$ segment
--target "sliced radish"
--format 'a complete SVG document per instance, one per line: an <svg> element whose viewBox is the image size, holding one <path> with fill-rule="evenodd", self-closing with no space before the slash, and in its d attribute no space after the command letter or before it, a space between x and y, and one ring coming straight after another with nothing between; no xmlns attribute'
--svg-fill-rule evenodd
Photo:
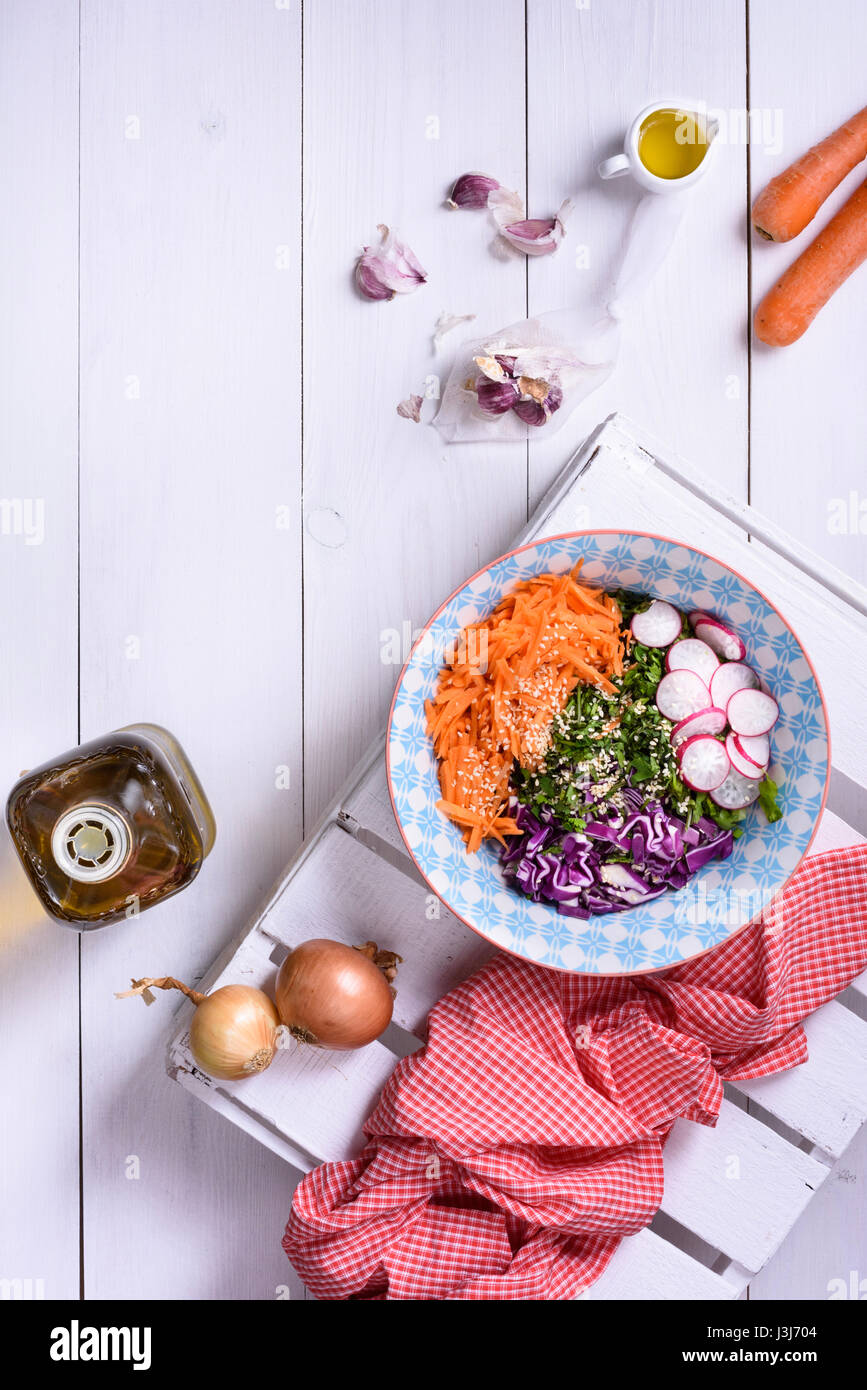
<svg viewBox="0 0 867 1390"><path fill-rule="evenodd" d="M709 707L711 703L709 692L706 685L694 672L687 670L676 670L664 676L659 683L655 696L657 706L663 716L675 722Z"/></svg>
<svg viewBox="0 0 867 1390"><path fill-rule="evenodd" d="M719 708L709 707L698 712L687 716L676 724L670 733L670 740L675 749L686 739L699 734L716 735L722 733L726 726L727 722L725 711Z"/></svg>
<svg viewBox="0 0 867 1390"><path fill-rule="evenodd" d="M722 784L710 792L711 799L723 809L734 810L746 808L758 799L761 779L748 778L733 768Z"/></svg>
<svg viewBox="0 0 867 1390"><path fill-rule="evenodd" d="M730 759L732 767L743 776L750 779L755 779L763 774L764 768L743 752L739 744L737 735L729 733L726 739L726 750Z"/></svg>
<svg viewBox="0 0 867 1390"><path fill-rule="evenodd" d="M662 648L668 646L675 641L681 632L682 624L681 615L678 610L666 602L654 600L648 609L633 616L631 623L631 629L636 640L645 646Z"/></svg>
<svg viewBox="0 0 867 1390"><path fill-rule="evenodd" d="M732 694L738 689L754 689L759 687L759 679L752 667L740 662L728 662L718 667L711 678L711 693L713 702L717 707L725 709Z"/></svg>
<svg viewBox="0 0 867 1390"><path fill-rule="evenodd" d="M689 624L694 628L698 622L712 618L712 615L702 610L691 610L688 615Z"/></svg>
<svg viewBox="0 0 867 1390"><path fill-rule="evenodd" d="M719 666L719 659L706 643L695 638L686 638L674 642L667 653L665 663L667 671L682 669L691 670L703 680L705 684L709 685L713 675Z"/></svg>
<svg viewBox="0 0 867 1390"><path fill-rule="evenodd" d="M733 733L753 737L768 733L779 717L779 707L773 697L758 689L742 689L735 692L730 698L726 707L727 718Z"/></svg>
<svg viewBox="0 0 867 1390"><path fill-rule="evenodd" d="M747 652L741 638L731 629L717 619L704 617L696 622L694 630L697 638L705 642L723 659L740 662Z"/></svg>
<svg viewBox="0 0 867 1390"><path fill-rule="evenodd" d="M764 771L767 767L770 760L770 743L767 733L752 737L736 734L735 739L740 751L748 758L753 761Z"/></svg>
<svg viewBox="0 0 867 1390"><path fill-rule="evenodd" d="M725 747L718 739L710 735L698 734L687 739L678 750L681 777L692 789L701 792L710 792L722 785L731 771L731 762Z"/></svg>

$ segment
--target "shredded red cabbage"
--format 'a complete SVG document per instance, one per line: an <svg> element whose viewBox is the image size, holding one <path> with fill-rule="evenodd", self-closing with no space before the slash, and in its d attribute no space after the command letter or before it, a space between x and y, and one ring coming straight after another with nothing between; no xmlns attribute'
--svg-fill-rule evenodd
<svg viewBox="0 0 867 1390"><path fill-rule="evenodd" d="M729 857L733 846L732 830L723 830L706 816L689 826L666 810L659 801L645 801L634 787L624 790L625 812L600 811L598 818L587 822L583 833L564 830L547 811L538 817L513 796L508 809L523 833L509 838L500 858L506 881L535 902L553 902L560 913L580 918L622 910L655 899L670 889L681 889L708 861Z"/></svg>

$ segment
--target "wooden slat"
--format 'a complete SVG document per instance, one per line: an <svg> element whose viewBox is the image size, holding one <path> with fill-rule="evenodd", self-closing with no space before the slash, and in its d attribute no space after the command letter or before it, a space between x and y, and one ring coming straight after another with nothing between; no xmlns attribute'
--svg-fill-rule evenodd
<svg viewBox="0 0 867 1390"><path fill-rule="evenodd" d="M173 1067L182 1066L195 1077L206 1095L212 1088L278 1132L285 1132L300 1158L309 1157L304 1166L355 1155L362 1143L361 1126L395 1064L395 1055L378 1042L352 1052L330 1052L291 1041L264 1072L239 1082L221 1081L217 1083L199 1073L188 1053L188 1034L182 1031L172 1048ZM273 992L275 969L268 956L268 940L255 932L213 984L213 989L229 983L244 983Z"/></svg>
<svg viewBox="0 0 867 1390"><path fill-rule="evenodd" d="M342 804L361 824L380 835L409 860L409 856L395 819L388 789L385 755L385 741L383 738L380 752L365 776L345 799Z"/></svg>
<svg viewBox="0 0 867 1390"><path fill-rule="evenodd" d="M799 1306L806 1311L812 1301L823 1302L830 1298L856 1300L864 1295L865 1202L864 1178L867 1173L867 1129L865 1125L834 1166L827 1180L788 1235L775 1256L750 1283L750 1297L757 1305L757 1320L764 1321L761 1303L765 1300L782 1300L784 1305Z"/></svg>
<svg viewBox="0 0 867 1390"><path fill-rule="evenodd" d="M862 975L858 976L852 983L850 987L854 994L867 1005L867 970Z"/></svg>
<svg viewBox="0 0 867 1390"><path fill-rule="evenodd" d="M830 530L831 506L848 503L854 488L858 505L863 493L863 458L851 440L863 437L867 406L857 354L839 347L857 339L867 303L867 285L855 275L832 300L798 344L781 351L753 345L751 445L754 501L786 528L851 575L867 581L864 541L849 520L842 532ZM776 111L784 120L784 146L771 157L754 150L751 161L753 191L864 103L860 35L865 11L859 0L841 0L821 9L801 0L786 8L788 23L781 28L775 0L750 0L750 102L756 110ZM865 1216L864 1175L867 1132L863 1129L777 1255L750 1285L750 1297L760 1306L763 1299L827 1299L835 1285L850 1292L850 1272L862 1262ZM855 170L820 211L815 221L791 248L753 243L751 279L754 305L796 254L819 230L865 175ZM838 649L846 658L820 671L828 693L864 669L863 644L843 637ZM832 745L836 765L863 783L864 766L850 761L849 731L832 710ZM803 98L792 102L807 51L816 56L814 81L804 85ZM863 799L852 785L846 813L863 812ZM860 981L862 1009L867 1003L867 974ZM846 1053L840 1050L840 1069L846 1069ZM853 704L861 712L864 704L856 695ZM862 712L855 727L860 738Z"/></svg>
<svg viewBox="0 0 867 1390"><path fill-rule="evenodd" d="M811 848L811 854L817 854L836 849L843 849L865 844L864 836L832 811L825 810L815 839Z"/></svg>
<svg viewBox="0 0 867 1390"><path fill-rule="evenodd" d="M549 216L568 194L576 200L566 239L554 256L533 260L529 267L530 312L573 307L593 321L606 303L639 189L628 176L603 183L595 172L598 161L622 149L627 126L644 105L661 99L694 100L725 109L741 109L745 103L746 37L743 0L716 0L712 6L681 0L642 4L621 0L576 5L568 0L546 0L528 5L528 161L531 216ZM747 496L747 270L742 221L747 199L745 144L736 141L718 146L711 169L690 196L684 220L664 265L624 323L618 363L610 379L584 402L560 434L546 440L544 430L535 431L530 446L530 497L536 500L567 454L595 422L614 409L627 413L741 497ZM582 526L597 524L593 507Z"/></svg>
<svg viewBox="0 0 867 1390"><path fill-rule="evenodd" d="M313 936L324 936L356 945L373 938L381 948L397 951L403 958L396 981L395 1022L412 1033L423 1034L424 1021L434 1002L494 953L490 946L453 917L427 890L335 826L327 831L316 854L306 861L294 878L291 891L267 920L267 932L289 947Z"/></svg>
<svg viewBox="0 0 867 1390"><path fill-rule="evenodd" d="M309 824L380 728L403 658L394 651L470 571L499 552L526 517L526 448L523 444L446 446L437 432L397 417L396 404L431 378L445 379L457 342L523 317L526 307L525 258L491 256L491 227L483 214L449 212L442 206L449 187L466 166L489 171L510 187L524 182L525 5L522 0L499 0L494 17L484 7L448 0L432 5L386 0L365 7L340 0L318 0L304 9L305 147L305 540L304 544L306 761L311 773L305 807ZM429 273L428 285L391 303L367 303L351 292L353 261L363 245L376 241L379 222L397 227ZM477 314L476 322L448 338L439 357L430 348L435 321L442 311ZM337 54L348 55L334 80ZM425 404L424 418L434 414L434 400Z"/></svg>
<svg viewBox="0 0 867 1390"><path fill-rule="evenodd" d="M867 1024L839 1003L830 1002L809 1017L804 1025L809 1047L809 1061L803 1066L769 1077L735 1083L735 1089L758 1103L778 1119L833 1157L840 1155L867 1119Z"/></svg>
<svg viewBox="0 0 867 1390"><path fill-rule="evenodd" d="M4 193L0 232L0 496L5 505L0 518L0 624L4 655L0 667L0 781L5 795L20 774L77 743L77 275L78 7L63 0L0 5L0 185ZM4 830L0 834L0 1045L7 1060L0 1128L0 1278L33 1280L34 1298L70 1299L79 1297L78 937L46 919Z"/></svg>
<svg viewBox="0 0 867 1390"><path fill-rule="evenodd" d="M808 1064L777 1075L735 1084L733 1088L760 1104L764 1109L830 1155L838 1157L855 1136L867 1117L867 1024L841 1005L832 1001L812 1015L805 1023L809 1052ZM815 854L865 843L863 837L830 811L825 811L810 853ZM867 972L850 987L867 995Z"/></svg>
<svg viewBox="0 0 867 1390"><path fill-rule="evenodd" d="M827 1168L727 1101L723 1102L715 1129L678 1119L664 1150L665 1188L661 1210L744 1268L756 1272L769 1259L827 1175Z"/></svg>
<svg viewBox="0 0 867 1390"><path fill-rule="evenodd" d="M867 275L853 274L797 343L779 350L754 342L752 357L751 458L753 503L773 516L781 526L862 583L867 584L867 548L858 509L864 502L864 454L860 443L867 433L867 400L860 343L867 311ZM754 196L772 177L865 105L864 70L865 7L862 0L838 0L819 6L812 0L788 0L783 24L778 0L749 0L751 106L780 120L782 138L776 151L754 147L751 153L751 180ZM865 178L860 164L829 197L802 235L789 245L774 245L755 237L752 243L751 282L754 306ZM839 646L864 673L864 656L838 632ZM805 56L809 54L810 80L804 82ZM832 524L841 506L843 527Z"/></svg>
<svg viewBox="0 0 867 1390"><path fill-rule="evenodd" d="M738 1297L740 1287L724 1279L648 1228L623 1240L602 1276L577 1301L670 1301L687 1300L730 1301Z"/></svg>
<svg viewBox="0 0 867 1390"><path fill-rule="evenodd" d="M112 997L134 975L171 973L194 984L238 923L247 917L294 850L301 836L300 310L300 10L233 0L86 0L82 7L81 284L82 400L82 735L87 738L132 720L149 719L167 725L184 744L214 806L217 844L193 886L134 921L82 942L85 1256L88 1296L268 1298L289 1273L278 1242L290 1199L284 1163L251 1143L207 1116L161 1074L160 1059L172 1004L162 995L150 1009ZM158 1253L153 1231L173 1231L173 1258ZM139 1181L126 1179L125 1156L140 1159ZM256 1253L256 1259L239 1258L239 1231ZM208 1231L209 1258L201 1260L201 1232Z"/></svg>

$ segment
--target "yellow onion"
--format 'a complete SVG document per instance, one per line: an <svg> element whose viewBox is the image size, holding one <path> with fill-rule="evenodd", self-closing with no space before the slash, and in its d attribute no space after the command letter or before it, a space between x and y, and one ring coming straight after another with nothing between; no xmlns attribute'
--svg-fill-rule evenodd
<svg viewBox="0 0 867 1390"><path fill-rule="evenodd" d="M277 975L275 994L280 1020L297 1040L332 1050L349 1050L364 1046L379 1037L392 1019L393 993L388 983L400 958L389 952L379 952L373 942L359 948L326 939L311 939L294 948L284 960Z"/></svg>
<svg viewBox="0 0 867 1390"><path fill-rule="evenodd" d="M152 988L181 990L197 1007L190 1029L190 1051L198 1066L215 1079L239 1080L262 1071L269 1066L278 1048L279 1017L272 1001L262 990L246 985L226 985L206 996L172 977L134 979L132 989L116 996L120 998L145 993Z"/></svg>

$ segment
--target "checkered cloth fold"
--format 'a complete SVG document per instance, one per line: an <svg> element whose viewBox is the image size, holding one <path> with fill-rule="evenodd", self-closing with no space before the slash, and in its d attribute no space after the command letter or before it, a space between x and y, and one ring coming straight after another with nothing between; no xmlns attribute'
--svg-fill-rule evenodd
<svg viewBox="0 0 867 1390"><path fill-rule="evenodd" d="M327 1163L309 1174L297 1189L282 1245L298 1273L319 1299L571 1299L600 1276L623 1236L637 1232L653 1218L663 1195L662 1146L677 1117L713 1126L720 1108L723 1081L765 1076L807 1061L802 1019L835 995L867 966L867 846L813 856L798 870L766 918L700 958L656 975L603 978L559 973L501 953L447 995L432 1009L426 1047L398 1064L364 1130L369 1140L358 1159Z"/></svg>

